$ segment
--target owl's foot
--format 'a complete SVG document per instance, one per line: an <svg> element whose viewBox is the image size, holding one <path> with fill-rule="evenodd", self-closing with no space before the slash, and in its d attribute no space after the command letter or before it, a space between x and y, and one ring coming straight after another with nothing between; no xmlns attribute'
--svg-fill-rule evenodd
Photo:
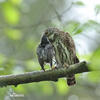
<svg viewBox="0 0 100 100"><path fill-rule="evenodd" d="M55 66L52 66L52 70L59 69Z"/></svg>

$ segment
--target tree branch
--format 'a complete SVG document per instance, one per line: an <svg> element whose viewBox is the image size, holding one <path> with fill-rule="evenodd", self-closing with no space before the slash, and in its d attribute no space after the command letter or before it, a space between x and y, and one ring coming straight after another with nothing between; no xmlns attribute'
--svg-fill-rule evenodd
<svg viewBox="0 0 100 100"><path fill-rule="evenodd" d="M89 70L85 61L83 62L78 63L73 65L72 66L71 64L69 68L61 68L53 70L49 70L44 72L42 71L27 72L26 73L15 75L6 75L0 76L0 85L1 87L10 85L14 85L17 86L18 84L22 84L35 82L46 81L57 81L59 77L60 78L65 77L67 76L65 75L74 74L85 72L88 72Z"/></svg>

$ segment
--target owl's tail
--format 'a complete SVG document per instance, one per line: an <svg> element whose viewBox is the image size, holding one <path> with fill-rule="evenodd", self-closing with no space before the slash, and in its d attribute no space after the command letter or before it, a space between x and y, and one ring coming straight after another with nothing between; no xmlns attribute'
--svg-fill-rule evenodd
<svg viewBox="0 0 100 100"><path fill-rule="evenodd" d="M75 75L73 73L72 75L68 75L67 78L67 82L68 86L71 86L76 84ZM72 60L74 60L74 64L79 62L79 60L77 56L74 56L76 57Z"/></svg>
<svg viewBox="0 0 100 100"><path fill-rule="evenodd" d="M68 86L71 86L76 84L75 75L74 74L72 75L68 75L67 78L67 82Z"/></svg>
<svg viewBox="0 0 100 100"><path fill-rule="evenodd" d="M69 75L67 77L67 82L68 86L72 86L76 84L75 75L73 74ZM73 60L75 65L75 63L79 63L79 60L77 56L75 56Z"/></svg>

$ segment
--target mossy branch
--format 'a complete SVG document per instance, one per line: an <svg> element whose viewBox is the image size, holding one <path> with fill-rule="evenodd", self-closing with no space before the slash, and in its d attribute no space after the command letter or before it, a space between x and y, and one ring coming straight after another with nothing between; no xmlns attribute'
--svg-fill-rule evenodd
<svg viewBox="0 0 100 100"><path fill-rule="evenodd" d="M53 70L49 70L44 72L45 71L39 71L27 72L22 74L14 75L6 75L0 76L0 87L11 85L15 85L16 86L20 84L32 83L33 82L48 81L57 81L59 77L60 78L65 77L65 76L73 73L74 74L86 72L90 71L89 70L87 66L87 64L84 60L84 62L76 63L78 64L70 65L71 66L67 69L68 68L61 68Z"/></svg>

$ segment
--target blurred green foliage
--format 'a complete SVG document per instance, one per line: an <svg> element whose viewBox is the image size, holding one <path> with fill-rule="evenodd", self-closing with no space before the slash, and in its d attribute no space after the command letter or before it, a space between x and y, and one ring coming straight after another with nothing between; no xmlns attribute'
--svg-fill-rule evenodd
<svg viewBox="0 0 100 100"><path fill-rule="evenodd" d="M13 40L18 40L22 38L22 35L20 31L19 30L7 29L6 28L5 32L8 38L9 38Z"/></svg>
<svg viewBox="0 0 100 100"><path fill-rule="evenodd" d="M1 1L0 2L0 12L1 10L0 17L0 75L16 74L33 71L40 70L41 70L40 66L38 63L36 53L36 49L38 44L39 44L41 36L44 30L49 27L58 27L58 28L70 33L71 35L76 37L79 38L78 36L83 36L83 32L87 32L86 36L90 30L95 30L95 32L99 35L95 36L94 42L98 41L98 44L96 44L92 45L90 49L93 51L83 55L78 53L80 60L85 60L90 63L90 69L93 70L100 70L100 47L99 49L100 42L99 38L100 28L99 29L100 23L93 19L89 19L84 22L80 22L79 20L74 19L68 20L64 22L63 18L64 14L68 12L74 8L80 8L85 6L84 2L80 1L78 1L74 2L74 0L70 1L62 0L54 0L52 4L52 0L3 0ZM94 71L87 74L84 74L86 73L76 75L77 83L77 85L73 87L69 87L66 85L66 81L65 79L61 79L60 78L58 82L43 82L35 83L20 85L17 87L11 86L3 88L0 88L0 100L11 100L16 99L14 97L10 97L11 91L10 93L11 90L16 93L19 94L24 94L24 97L19 100L41 100L41 99L48 100L57 100L55 99L62 100L72 100L73 95L78 98L79 96L79 99L74 99L77 100L100 100L98 99L100 95L96 94L97 85L95 85L100 83L99 77L100 75L99 71L97 72ZM100 9L100 4L99 4L95 6L94 10L97 15L99 15ZM72 17L72 16L77 13L68 13L69 17L67 16L66 15L66 19ZM49 69L50 67L51 66L47 65L46 64L45 69ZM53 6L55 7L51 7L51 4L55 5ZM88 40L92 40L92 38L88 38ZM86 41L83 37L83 41L85 42ZM81 37L80 39L79 44L81 41ZM66 7L70 7L68 8L66 10ZM83 96L87 96L86 98Z"/></svg>
<svg viewBox="0 0 100 100"><path fill-rule="evenodd" d="M19 20L20 15L19 15L19 11L17 9L14 4L15 4L15 2L13 2L14 0L11 0L12 2L8 1L8 2L5 2L2 4L3 7L2 8L3 8L4 17L4 16L6 21L11 24L17 24ZM16 3L18 3L16 2Z"/></svg>
<svg viewBox="0 0 100 100"><path fill-rule="evenodd" d="M98 4L97 6L96 4L95 10L96 14L99 14L100 12L100 4Z"/></svg>
<svg viewBox="0 0 100 100"><path fill-rule="evenodd" d="M74 2L75 5L84 6L84 3L80 1L76 1L78 2Z"/></svg>
<svg viewBox="0 0 100 100"><path fill-rule="evenodd" d="M66 86L66 80L62 79L58 79L60 80L57 82L57 90L60 95L64 95L68 92L69 88L70 87Z"/></svg>
<svg viewBox="0 0 100 100"><path fill-rule="evenodd" d="M93 53L90 61L91 61L90 69L91 68L93 70L100 70L100 48L98 49Z"/></svg>

